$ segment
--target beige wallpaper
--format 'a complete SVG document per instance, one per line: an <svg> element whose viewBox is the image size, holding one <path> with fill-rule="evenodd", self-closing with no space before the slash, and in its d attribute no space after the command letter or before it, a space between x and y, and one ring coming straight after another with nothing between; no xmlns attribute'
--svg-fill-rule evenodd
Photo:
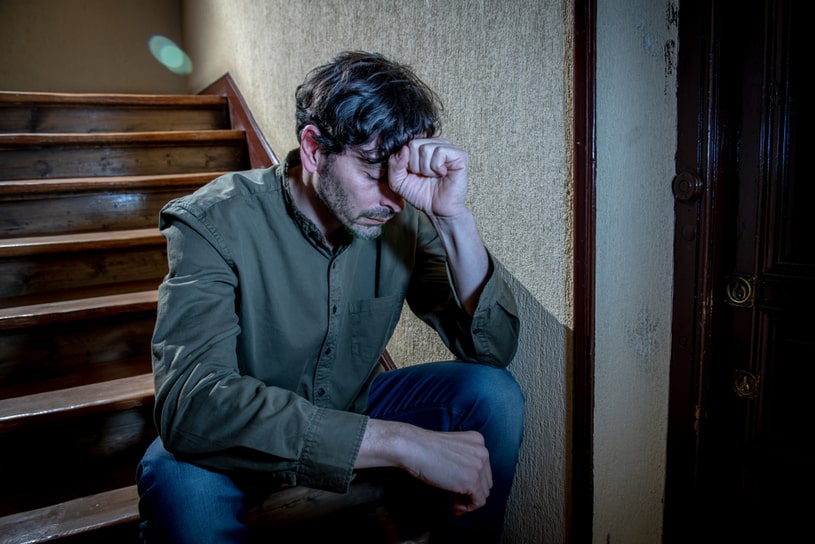
<svg viewBox="0 0 815 544"><path fill-rule="evenodd" d="M150 37L157 34L165 36L177 43L181 41L180 4L179 0L0 0L0 91L167 93L186 92L186 77L176 75L157 62L149 51L147 43Z"/></svg>

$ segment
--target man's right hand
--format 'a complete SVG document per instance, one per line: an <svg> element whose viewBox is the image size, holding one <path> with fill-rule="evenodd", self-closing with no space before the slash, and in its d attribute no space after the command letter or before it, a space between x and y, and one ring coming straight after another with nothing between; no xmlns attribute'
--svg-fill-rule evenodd
<svg viewBox="0 0 815 544"><path fill-rule="evenodd" d="M454 493L454 514L458 515L475 510L484 505L492 487L492 477L489 461L489 452L485 447L482 435L476 431L454 432L439 432L426 430L406 423L369 419L355 466L359 469L390 466L401 468L425 483Z"/></svg>

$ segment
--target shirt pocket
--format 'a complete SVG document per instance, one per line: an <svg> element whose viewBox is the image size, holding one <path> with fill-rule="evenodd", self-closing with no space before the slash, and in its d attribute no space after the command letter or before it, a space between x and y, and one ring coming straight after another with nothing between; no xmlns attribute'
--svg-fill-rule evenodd
<svg viewBox="0 0 815 544"><path fill-rule="evenodd" d="M399 320L405 296L401 294L378 298L358 300L349 304L349 311L352 355L363 363L368 364L376 361L384 350Z"/></svg>

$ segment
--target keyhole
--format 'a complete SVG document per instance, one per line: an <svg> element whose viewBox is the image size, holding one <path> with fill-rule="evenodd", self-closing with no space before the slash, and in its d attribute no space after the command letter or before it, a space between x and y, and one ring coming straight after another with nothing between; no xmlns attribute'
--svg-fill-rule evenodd
<svg viewBox="0 0 815 544"><path fill-rule="evenodd" d="M735 305L746 305L751 301L752 293L752 287L750 282L745 277L734 277L728 281L726 288L727 301Z"/></svg>
<svg viewBox="0 0 815 544"><path fill-rule="evenodd" d="M733 386L736 394L743 398L753 398L757 396L758 382L759 380L757 376L745 370L737 369L735 373Z"/></svg>

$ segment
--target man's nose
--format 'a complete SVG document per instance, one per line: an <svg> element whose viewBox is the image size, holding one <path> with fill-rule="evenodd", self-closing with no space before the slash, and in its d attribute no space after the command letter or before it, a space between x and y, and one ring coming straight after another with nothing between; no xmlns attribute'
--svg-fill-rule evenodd
<svg viewBox="0 0 815 544"><path fill-rule="evenodd" d="M386 207L392 210L394 214L401 212L405 204L404 198L399 194L391 189L389 184L385 183L381 184L380 183L382 196L381 204Z"/></svg>

